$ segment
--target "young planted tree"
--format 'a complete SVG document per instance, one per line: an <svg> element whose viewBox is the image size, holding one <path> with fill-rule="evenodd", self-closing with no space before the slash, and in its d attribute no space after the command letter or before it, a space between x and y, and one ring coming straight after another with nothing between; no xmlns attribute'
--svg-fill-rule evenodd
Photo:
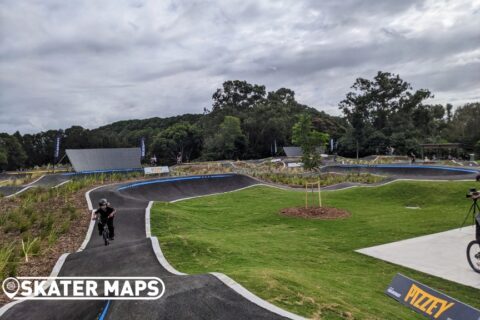
<svg viewBox="0 0 480 320"><path fill-rule="evenodd" d="M303 155L302 160L304 164L304 168L308 170L312 169L316 167L320 164L320 156L316 149L317 147L325 145L328 142L329 136L328 134L317 131L313 129L311 116L307 114L303 114L299 116L299 121L293 126L292 131L292 143L301 147Z"/></svg>

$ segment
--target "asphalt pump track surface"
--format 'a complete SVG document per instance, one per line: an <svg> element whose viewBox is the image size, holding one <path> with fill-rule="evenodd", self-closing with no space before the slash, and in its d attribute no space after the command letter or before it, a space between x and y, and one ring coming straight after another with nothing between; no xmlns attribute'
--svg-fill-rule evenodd
<svg viewBox="0 0 480 320"><path fill-rule="evenodd" d="M105 186L92 190L86 195L90 208L102 198L107 198L117 210L115 221L115 239L109 246L105 246L95 227L92 233L93 221L84 244L77 252L62 256L57 263L56 269L61 268L56 276L125 276L158 277L164 281L166 290L164 295L158 300L116 300L108 302L108 309L102 319L265 319L302 318L276 307L246 291L242 286L239 291L224 283L232 283L238 290L239 286L226 276L218 274L183 275L175 270L164 260L156 238L149 237L149 210L151 201L171 201L192 197L232 191L259 184L257 180L241 175L227 174L222 175L179 177L159 179ZM14 303L4 306L1 319L97 319L107 305L107 301L83 300L66 300L62 301L42 300L28 300L18 303Z"/></svg>
<svg viewBox="0 0 480 320"><path fill-rule="evenodd" d="M16 194L20 193L30 188L35 187L51 188L57 186L70 180L71 180L71 177L64 174L47 174L49 175L44 175L38 178L30 183L18 186L0 186L0 194L4 196L12 196Z"/></svg>
<svg viewBox="0 0 480 320"><path fill-rule="evenodd" d="M433 180L475 180L476 176L480 173L479 169L466 167L458 167L444 166L404 164L400 165L396 164L374 165L353 165L339 164L337 165L329 165L321 168L321 172L346 173L368 173L388 176L395 179Z"/></svg>

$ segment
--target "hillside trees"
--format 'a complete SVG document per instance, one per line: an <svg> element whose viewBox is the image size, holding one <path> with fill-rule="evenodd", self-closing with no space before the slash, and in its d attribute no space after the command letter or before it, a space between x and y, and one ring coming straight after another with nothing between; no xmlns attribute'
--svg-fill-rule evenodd
<svg viewBox="0 0 480 320"><path fill-rule="evenodd" d="M69 148L96 148L139 147L141 138L145 138L147 149L147 159L155 153L161 165L175 163L177 153L182 152L185 161L200 159L216 160L227 159L253 159L281 155L281 147L291 145L294 132L292 128L298 121L300 114L309 117L310 130L323 132L339 142L338 153L345 156L359 156L384 153L389 146L393 146L399 155L417 149L420 143L460 142L467 152L480 152L478 145L480 138L480 103L471 103L455 108L451 105L429 104L425 102L433 95L427 89L413 90L411 85L397 75L386 72L379 72L373 79L358 78L353 85L352 89L340 103L339 107L343 114L343 118L333 116L298 102L294 91L288 88L268 91L265 86L237 80L227 81L212 94L212 103L203 114L186 114L173 117L126 120L120 121L94 129L73 126L64 130L52 130L29 134L0 134L0 170L39 166L52 163L56 136L61 135L61 155Z"/></svg>
<svg viewBox="0 0 480 320"><path fill-rule="evenodd" d="M444 107L440 105L432 105L424 104L425 100L434 97L429 90L421 89L414 91L409 83L403 80L398 75L379 71L373 80L357 78L352 87L353 91L348 93L345 98L340 102L339 106L350 126L349 131L341 141L342 151L350 155L362 155L383 153L388 146L393 146L399 152L404 154L418 148L419 143L428 142L437 142L441 140L440 136L445 125L444 117L446 113Z"/></svg>
<svg viewBox="0 0 480 320"><path fill-rule="evenodd" d="M217 133L206 139L205 148L205 152L207 159L238 159L244 156L247 146L247 139L242 131L239 118L231 116L225 116L224 120L221 124Z"/></svg>
<svg viewBox="0 0 480 320"><path fill-rule="evenodd" d="M446 138L450 141L455 142L461 142L467 151L473 151L480 138L480 102L468 103L456 109L451 121L448 125L448 127L445 131Z"/></svg>
<svg viewBox="0 0 480 320"><path fill-rule="evenodd" d="M150 154L155 155L160 163L167 164L175 163L178 153L182 155L183 160L190 161L188 160L198 158L200 154L202 142L202 134L199 128L195 124L191 124L187 122L181 122L172 125L159 133L154 137L150 147Z"/></svg>
<svg viewBox="0 0 480 320"><path fill-rule="evenodd" d="M16 135L9 135L5 133L0 133L0 170L11 170L24 166L27 156L21 144Z"/></svg>
<svg viewBox="0 0 480 320"><path fill-rule="evenodd" d="M206 116L200 121L204 132L206 142L210 136L215 135L226 116L236 116L240 121L241 128L246 137L248 144L243 158L262 158L274 155L274 145L279 147L291 145L292 133L291 129L300 114L307 113L311 115L315 129L329 133L333 137L338 138L345 132L346 122L339 118L328 115L313 108L301 104L296 101L294 91L287 88L282 88L267 93L264 86L250 84L244 81L228 81L212 95L213 107L211 111L207 110Z"/></svg>

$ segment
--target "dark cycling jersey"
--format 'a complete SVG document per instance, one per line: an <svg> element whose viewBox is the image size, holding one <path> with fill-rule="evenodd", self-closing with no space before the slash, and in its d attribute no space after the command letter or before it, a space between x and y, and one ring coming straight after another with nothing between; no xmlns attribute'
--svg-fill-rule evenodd
<svg viewBox="0 0 480 320"><path fill-rule="evenodd" d="M101 221L106 221L111 213L115 211L116 210L112 207L106 207L106 209L104 210L101 208L97 209L95 212L95 214L99 214L100 216Z"/></svg>

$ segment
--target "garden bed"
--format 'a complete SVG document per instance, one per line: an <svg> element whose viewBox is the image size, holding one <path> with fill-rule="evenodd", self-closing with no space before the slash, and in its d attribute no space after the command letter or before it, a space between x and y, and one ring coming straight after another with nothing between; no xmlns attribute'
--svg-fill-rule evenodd
<svg viewBox="0 0 480 320"><path fill-rule="evenodd" d="M350 213L344 210L339 209L330 207L315 207L311 208L299 207L293 207L291 208L285 208L280 210L280 214L288 216L305 218L314 219L323 219L327 220L340 219L346 218L350 216Z"/></svg>
<svg viewBox="0 0 480 320"><path fill-rule="evenodd" d="M144 179L144 177L135 173L126 175L117 174L92 176L76 179L57 188L32 188L17 196L9 198L0 198L0 275L2 279L10 276L48 276L61 254L68 252L75 252L84 240L91 218L85 199L85 192L96 186L117 182ZM27 263L22 246L22 241L29 246ZM10 301L4 294L0 294L0 306Z"/></svg>
<svg viewBox="0 0 480 320"><path fill-rule="evenodd" d="M252 176L265 181L279 184L283 184L292 187L300 187L305 188L305 183L314 183L319 181L322 188L323 187L346 182L369 184L378 183L384 181L387 177L366 173L350 173L346 174L332 173L292 174L268 172L254 172Z"/></svg>

